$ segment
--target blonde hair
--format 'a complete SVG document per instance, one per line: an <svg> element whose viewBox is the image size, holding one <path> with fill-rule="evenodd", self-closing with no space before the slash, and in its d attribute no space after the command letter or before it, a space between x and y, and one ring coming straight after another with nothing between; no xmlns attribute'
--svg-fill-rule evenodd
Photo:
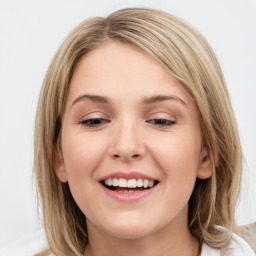
<svg viewBox="0 0 256 256"><path fill-rule="evenodd" d="M50 248L56 255L82 255L88 241L86 226L86 218L75 202L70 192L68 183L61 183L55 175L54 162L56 151L61 149L59 139L61 132L61 122L72 75L81 57L94 50L105 42L110 41L115 41L136 46L155 58L175 78L194 101L199 110L203 142L211 154L214 172L211 178L206 180L197 180L195 187L189 202L189 208L188 225L192 234L200 240L213 247L220 247L229 242L232 232L238 232L235 223L235 207L240 187L242 164L242 155L238 131L233 111L227 89L219 63L212 49L202 35L190 25L180 19L162 11L143 8L129 8L117 11L105 18L96 17L83 22L73 30L63 43L50 64L42 86L36 117L34 154L34 164L43 212L44 225ZM218 225L225 228L219 230Z"/></svg>

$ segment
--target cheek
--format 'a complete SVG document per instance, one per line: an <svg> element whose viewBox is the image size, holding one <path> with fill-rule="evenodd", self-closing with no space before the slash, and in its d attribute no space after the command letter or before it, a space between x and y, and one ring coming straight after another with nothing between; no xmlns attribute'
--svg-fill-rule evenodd
<svg viewBox="0 0 256 256"><path fill-rule="evenodd" d="M95 208L90 206L92 206L95 199L97 201L98 194L95 190L95 183L98 181L95 177L95 171L98 167L106 153L106 145L99 140L95 139L95 136L86 136L83 134L73 134L69 133L68 136L63 135L64 140L62 142L63 151L63 155L65 162L65 167L68 178L69 186L74 199L78 205L85 215L89 214L88 213L88 209Z"/></svg>
<svg viewBox="0 0 256 256"><path fill-rule="evenodd" d="M182 211L186 217L188 202L191 196L195 184L198 166L198 160L200 149L200 141L194 140L195 137L184 134L170 134L163 139L159 140L156 139L151 145L150 150L151 154L154 158L154 162L161 170L163 176L161 180L162 184L160 188L161 198L161 206L153 210L161 215L161 223L166 224L171 219L175 219Z"/></svg>
<svg viewBox="0 0 256 256"><path fill-rule="evenodd" d="M161 144L160 140L155 140L151 147L152 155L154 155L154 159L161 168L164 176L169 188L173 191L178 191L180 187L187 188L189 191L193 189L197 174L199 160L200 146L200 140L194 139L197 137L184 134L173 135L171 133L165 140L161 140L162 142Z"/></svg>
<svg viewBox="0 0 256 256"><path fill-rule="evenodd" d="M151 149L157 157L165 166L174 167L174 165L178 169L182 169L186 166L189 169L197 169L200 151L200 144L197 139L193 138L193 135L188 135L181 134L177 135L171 135L162 140L156 138Z"/></svg>
<svg viewBox="0 0 256 256"><path fill-rule="evenodd" d="M92 176L94 172L101 160L101 159L105 154L106 145L104 145L103 141L92 135L85 136L83 133L73 133L75 134L70 133L66 137L64 132L63 138L66 138L62 141L63 153L64 161L69 183L73 183L76 182L78 186L82 181L84 177Z"/></svg>

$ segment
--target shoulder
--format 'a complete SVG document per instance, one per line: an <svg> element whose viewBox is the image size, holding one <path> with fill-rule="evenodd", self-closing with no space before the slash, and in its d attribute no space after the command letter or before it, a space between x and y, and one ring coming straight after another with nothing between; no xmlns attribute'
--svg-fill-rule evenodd
<svg viewBox="0 0 256 256"><path fill-rule="evenodd" d="M48 244L45 235L44 230L39 230L31 234L21 238L1 248L0 249L0 255L8 256L12 256L16 255L21 256L33 256L38 253L39 253L44 250L48 247ZM53 255L51 254L51 256L55 256Z"/></svg>
<svg viewBox="0 0 256 256"><path fill-rule="evenodd" d="M240 255L247 256L254 256L256 255L248 244L240 237L235 234L232 234L232 237L228 245L223 248L218 249L214 248L211 247L205 244L206 243L203 244L201 256L242 256Z"/></svg>

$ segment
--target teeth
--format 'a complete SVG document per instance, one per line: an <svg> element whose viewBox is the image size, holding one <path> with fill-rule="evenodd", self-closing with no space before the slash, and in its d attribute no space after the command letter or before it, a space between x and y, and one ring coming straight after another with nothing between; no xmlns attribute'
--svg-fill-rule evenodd
<svg viewBox="0 0 256 256"><path fill-rule="evenodd" d="M120 178L119 181L119 187L127 187L127 183L128 183L126 179Z"/></svg>
<svg viewBox="0 0 256 256"><path fill-rule="evenodd" d="M119 182L117 178L114 178L113 181L113 186L118 186Z"/></svg>
<svg viewBox="0 0 256 256"><path fill-rule="evenodd" d="M110 187L113 183L112 179L108 179L107 182Z"/></svg>
<svg viewBox="0 0 256 256"><path fill-rule="evenodd" d="M150 180L148 184L148 185L150 188L154 186L154 181Z"/></svg>
<svg viewBox="0 0 256 256"><path fill-rule="evenodd" d="M136 186L138 187L142 187L143 185L143 180L142 179L138 179L136 182Z"/></svg>
<svg viewBox="0 0 256 256"><path fill-rule="evenodd" d="M146 188L148 187L149 182L146 178L143 183L143 187Z"/></svg>
<svg viewBox="0 0 256 256"><path fill-rule="evenodd" d="M139 190L120 190L117 192L126 193L139 192Z"/></svg>
<svg viewBox="0 0 256 256"><path fill-rule="evenodd" d="M104 180L104 184L110 186L118 187L131 188L141 187L148 188L148 187L151 188L154 186L154 182L153 180L143 179L131 179L127 180L123 178L112 178L114 179L108 178L110 179ZM123 191L119 191L125 193L129 190L125 190L125 192Z"/></svg>
<svg viewBox="0 0 256 256"><path fill-rule="evenodd" d="M136 188L136 179L129 179L127 183L127 187L130 188Z"/></svg>

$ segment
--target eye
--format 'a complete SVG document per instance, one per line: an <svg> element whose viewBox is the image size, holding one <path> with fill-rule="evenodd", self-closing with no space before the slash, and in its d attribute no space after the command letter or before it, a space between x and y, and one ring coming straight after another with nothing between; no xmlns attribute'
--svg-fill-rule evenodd
<svg viewBox="0 0 256 256"><path fill-rule="evenodd" d="M147 121L155 125L160 126L171 126L177 123L176 122L176 121L165 119L155 119Z"/></svg>
<svg viewBox="0 0 256 256"><path fill-rule="evenodd" d="M91 118L89 119L85 119L79 122L81 125L89 127L94 127L99 126L105 123L110 122L106 120L101 118Z"/></svg>

